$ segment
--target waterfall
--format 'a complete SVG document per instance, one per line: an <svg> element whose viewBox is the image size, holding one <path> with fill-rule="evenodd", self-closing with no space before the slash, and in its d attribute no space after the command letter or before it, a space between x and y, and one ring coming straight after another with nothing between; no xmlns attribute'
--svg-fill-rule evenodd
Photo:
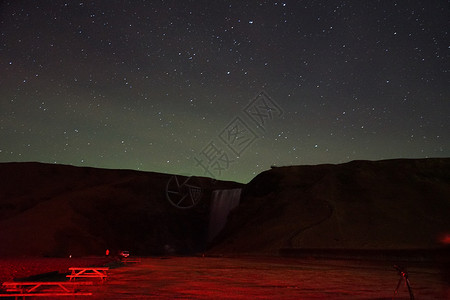
<svg viewBox="0 0 450 300"><path fill-rule="evenodd" d="M209 235L208 242L212 241L224 227L227 221L227 218L230 211L239 205L240 197L242 189L230 189L226 190L217 190L213 191L212 196L210 215L209 230Z"/></svg>

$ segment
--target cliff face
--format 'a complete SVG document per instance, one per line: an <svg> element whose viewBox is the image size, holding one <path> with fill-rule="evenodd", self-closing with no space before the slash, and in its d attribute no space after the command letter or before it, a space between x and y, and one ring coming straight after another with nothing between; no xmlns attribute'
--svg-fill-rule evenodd
<svg viewBox="0 0 450 300"><path fill-rule="evenodd" d="M216 181L206 178L196 178L196 185L203 187L202 200L192 209L179 209L170 204L166 197L167 184L173 175L125 170L109 170L34 163L0 163L0 256L36 256L101 255L107 248L113 252L126 249L137 255L150 255L171 252L186 254L204 250L208 246L212 246L210 253L218 254L223 253L277 254L281 248L300 249L430 249L442 247L441 239L450 234L450 159L430 159L406 160L358 161L337 165L295 166L274 168L260 174L244 187L239 206L229 214L227 225L211 244L207 246L211 190L241 188L242 184Z"/></svg>
<svg viewBox="0 0 450 300"><path fill-rule="evenodd" d="M229 217L229 222L212 249L211 253L258 253L275 254L282 248L307 249L319 248L326 249L410 249L424 248L429 249L442 247L441 238L450 231L450 158L440 159L408 159L377 161L358 161L337 165L299 166L279 167L263 172L253 179L244 189L241 204Z"/></svg>
<svg viewBox="0 0 450 300"><path fill-rule="evenodd" d="M170 204L166 197L167 182L173 175L125 170L110 170L35 163L0 163L0 256L18 256L27 255L38 256L101 255L108 249L113 253L120 250L129 250L132 254L149 255L174 251L181 254L202 251L206 245L208 231L209 199L212 189L240 187L242 185L231 182L214 181L208 178L196 178L196 183L203 188L202 199L193 209L179 209Z"/></svg>

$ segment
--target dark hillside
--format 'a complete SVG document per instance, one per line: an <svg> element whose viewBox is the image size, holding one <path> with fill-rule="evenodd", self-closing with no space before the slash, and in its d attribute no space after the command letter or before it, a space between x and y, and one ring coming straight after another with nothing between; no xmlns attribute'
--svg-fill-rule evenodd
<svg viewBox="0 0 450 300"><path fill-rule="evenodd" d="M441 159L406 159L379 161L355 161L338 165L299 166L277 167L259 174L245 187L239 208L231 215L227 226L213 248L211 253L257 253L276 254L282 249L430 249L442 247L441 239L450 232L450 159Z"/></svg>
<svg viewBox="0 0 450 300"><path fill-rule="evenodd" d="M208 232L209 197L212 189L230 188L242 186L232 182L213 181L208 178L196 178L198 184L204 188L202 201L193 209L184 210L173 207L166 198L166 185L172 175L128 170L112 170L37 163L0 163L0 256L15 256L30 255L37 256L98 255L109 249L114 252L123 249L142 255L161 254L166 252L191 253L204 249Z"/></svg>

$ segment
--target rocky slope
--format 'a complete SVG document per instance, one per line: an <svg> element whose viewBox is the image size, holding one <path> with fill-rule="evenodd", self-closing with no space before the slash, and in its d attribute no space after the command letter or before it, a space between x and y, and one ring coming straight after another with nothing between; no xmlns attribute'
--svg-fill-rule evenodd
<svg viewBox="0 0 450 300"><path fill-rule="evenodd" d="M115 253L120 250L128 250L133 254L144 255L161 254L169 252L190 253L203 250L206 245L210 194L213 189L230 188L242 186L232 182L214 181L208 178L195 178L196 183L203 188L202 199L193 209L179 209L170 204L166 197L167 182L173 175L125 170L112 170L37 163L0 163L0 257L11 256L62 256L101 255L108 249ZM185 178L179 177L181 182Z"/></svg>
<svg viewBox="0 0 450 300"><path fill-rule="evenodd" d="M107 248L114 254L119 250L128 250L135 255L158 255L167 253L190 254L209 249L209 254L279 254L281 249L363 249L367 250L426 249L443 248L450 238L450 158L430 159L406 159L379 161L357 161L336 165L275 167L258 175L243 188L240 205L229 215L227 225L211 244L207 244L211 195L212 190L244 187L238 183L217 181L207 178L194 178L196 185L202 187L202 200L192 209L179 209L170 204L166 196L167 184L173 175L125 170L110 170L35 163L0 163L0 257L17 256L61 256L102 255ZM179 177L180 183L187 178Z"/></svg>
<svg viewBox="0 0 450 300"><path fill-rule="evenodd" d="M446 158L435 159L406 159L379 161L357 161L336 165L299 166L277 167L259 174L244 189L241 204L229 217L228 225L216 240L211 253L257 253L276 254L281 249L431 249L442 247L444 237L450 235L450 159Z"/></svg>

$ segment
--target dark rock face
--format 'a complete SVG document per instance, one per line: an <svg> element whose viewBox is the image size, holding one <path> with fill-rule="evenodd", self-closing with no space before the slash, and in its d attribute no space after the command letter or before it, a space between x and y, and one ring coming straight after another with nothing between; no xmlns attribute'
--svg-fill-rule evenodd
<svg viewBox="0 0 450 300"><path fill-rule="evenodd" d="M244 189L240 207L231 214L227 225L211 251L213 253L259 253L274 254L283 248L308 249L429 249L443 247L439 241L442 236L450 233L450 158L438 158L436 159L406 159L379 161L358 161L337 165L300 166L278 167L264 172L254 178Z"/></svg>
<svg viewBox="0 0 450 300"><path fill-rule="evenodd" d="M127 250L136 255L156 255L171 252L186 254L204 250L207 242L210 194L212 189L242 187L240 183L213 181L208 178L197 178L203 189L202 199L197 206L187 211L173 207L166 198L166 185L172 175L124 170L110 170L35 163L0 163L0 248L0 256L16 256L29 255L34 256L103 255L108 248L114 254L121 250Z"/></svg>
<svg viewBox="0 0 450 300"><path fill-rule="evenodd" d="M207 245L211 190L241 188L241 184L217 181L206 178L196 178L203 190L202 201L192 209L177 209L167 201L165 192L168 180L173 175L125 170L110 170L35 163L0 163L0 256L38 256L101 255L108 249L114 254L123 249L137 255L158 255L166 253L191 254L211 247L210 254L227 253L278 254L281 249L360 249L364 250L431 249L442 248L441 237L450 235L450 158L436 159L408 159L377 161L358 161L337 165L275 167L260 174L243 188L240 204L229 216L227 225L211 244Z"/></svg>

